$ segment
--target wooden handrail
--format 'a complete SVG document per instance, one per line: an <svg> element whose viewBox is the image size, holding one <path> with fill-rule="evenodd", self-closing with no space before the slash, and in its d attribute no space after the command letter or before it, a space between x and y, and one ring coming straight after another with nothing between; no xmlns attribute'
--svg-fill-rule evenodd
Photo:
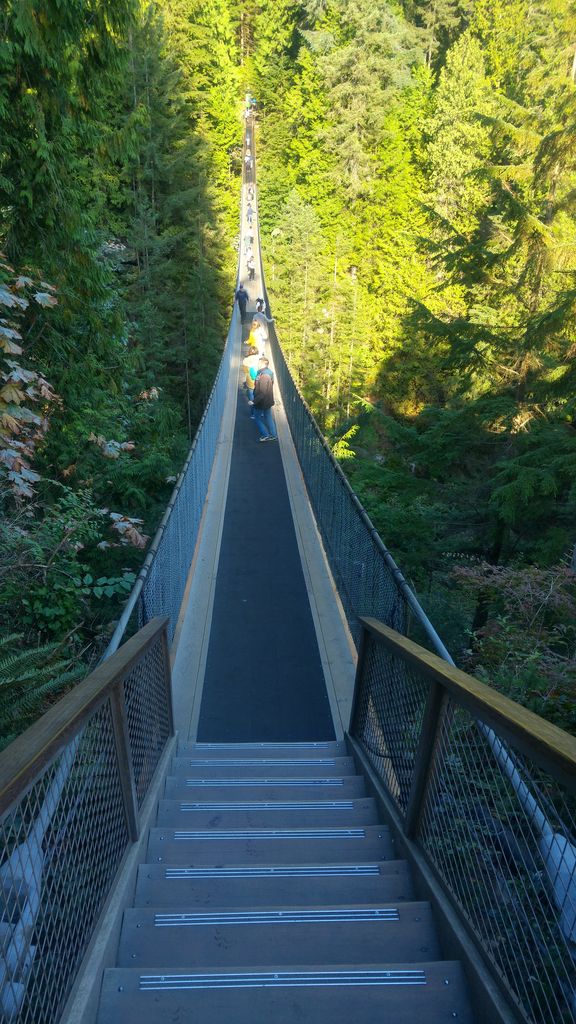
<svg viewBox="0 0 576 1024"><path fill-rule="evenodd" d="M360 621L366 630L395 654L429 679L439 683L453 698L476 718L495 728L499 737L511 743L513 747L559 778L573 790L576 785L576 738L487 685L447 662L374 618L361 616Z"/></svg>
<svg viewBox="0 0 576 1024"><path fill-rule="evenodd" d="M61 750L81 729L92 712L105 701L111 692L129 673L134 665L166 629L168 617L156 617L47 711L44 715L0 753L0 815L5 814L26 789Z"/></svg>

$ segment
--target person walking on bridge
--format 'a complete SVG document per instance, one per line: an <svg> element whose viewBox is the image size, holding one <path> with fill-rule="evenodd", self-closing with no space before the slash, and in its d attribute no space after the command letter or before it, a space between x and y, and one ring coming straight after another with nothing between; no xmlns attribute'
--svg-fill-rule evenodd
<svg viewBox="0 0 576 1024"><path fill-rule="evenodd" d="M256 348L260 357L266 357L266 348L267 334L259 320L257 320L255 315L252 321L248 343Z"/></svg>
<svg viewBox="0 0 576 1024"><path fill-rule="evenodd" d="M252 227L254 212L253 208L250 201L247 206L246 213L247 221L249 226Z"/></svg>
<svg viewBox="0 0 576 1024"><path fill-rule="evenodd" d="M235 295L236 300L240 310L242 323L244 321L246 313L246 309L249 296L243 284L241 283Z"/></svg>
<svg viewBox="0 0 576 1024"><path fill-rule="evenodd" d="M256 347L251 346L248 351L247 355L243 361L242 366L245 376L245 382L247 395L250 408L250 417L255 420L254 399L254 391L255 381L258 371L259 356Z"/></svg>
<svg viewBox="0 0 576 1024"><path fill-rule="evenodd" d="M269 368L269 359L260 357L258 364L258 372L254 385L254 401L255 421L260 435L259 442L277 440L277 435L272 408L274 404L274 374Z"/></svg>

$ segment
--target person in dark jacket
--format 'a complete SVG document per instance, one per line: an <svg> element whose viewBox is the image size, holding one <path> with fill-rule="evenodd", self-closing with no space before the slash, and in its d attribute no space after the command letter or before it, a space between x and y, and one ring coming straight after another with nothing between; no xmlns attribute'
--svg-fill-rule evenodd
<svg viewBox="0 0 576 1024"><path fill-rule="evenodd" d="M248 293L244 287L245 286L241 283L237 291L235 296L241 313L241 318L243 322L245 318L248 297L249 299Z"/></svg>
<svg viewBox="0 0 576 1024"><path fill-rule="evenodd" d="M277 435L272 408L274 404L274 374L269 368L269 359L260 357L258 364L258 372L254 385L254 408L256 425L260 434L259 442L277 440Z"/></svg>

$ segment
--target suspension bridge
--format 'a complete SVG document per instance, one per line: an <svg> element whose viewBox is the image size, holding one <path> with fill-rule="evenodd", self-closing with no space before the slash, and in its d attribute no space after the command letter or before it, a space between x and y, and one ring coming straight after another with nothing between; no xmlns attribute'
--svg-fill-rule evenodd
<svg viewBox="0 0 576 1024"><path fill-rule="evenodd" d="M247 281L244 242L248 189L253 190L255 270L245 324L235 304L218 375L186 464L104 660L92 674L0 755L0 807L3 835L0 967L2 1021L21 1024L96 1024L246 1022L417 1022L567 1024L576 1020L576 921L575 790L576 740L457 669L350 487L289 373L268 305L268 352L275 374L277 443L260 444L241 385L241 364L255 297L266 293L260 253L253 116L247 119L238 278Z"/></svg>

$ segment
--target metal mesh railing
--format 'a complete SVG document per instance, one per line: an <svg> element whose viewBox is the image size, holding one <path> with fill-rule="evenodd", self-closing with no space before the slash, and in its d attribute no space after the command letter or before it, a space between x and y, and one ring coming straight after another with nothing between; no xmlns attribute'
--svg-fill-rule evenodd
<svg viewBox="0 0 576 1024"><path fill-rule="evenodd" d="M118 775L110 708L106 705L98 710L80 736L38 780L0 825L6 858L0 869L4 899L2 926L2 1017L28 1024L48 1024L58 1018L68 990L67 981L78 965L129 839Z"/></svg>
<svg viewBox="0 0 576 1024"><path fill-rule="evenodd" d="M505 769L493 753L497 737L479 713L469 711L444 687L428 754L421 748L431 686L440 686L437 675L433 681L424 661L417 667L368 630L364 637L351 732L371 764L398 813L403 826L424 853L468 925L510 999L532 1024L574 1024L576 1017L576 777L571 786L562 778L534 743L534 756L522 755L513 740L500 748L506 761ZM514 726L514 704L510 702L510 724L506 731L508 737ZM414 807L414 790L421 792Z"/></svg>
<svg viewBox="0 0 576 1024"><path fill-rule="evenodd" d="M168 699L169 681L167 677L168 661L161 634L128 675L124 682L127 727L131 752L137 801L139 809L145 797L162 751L171 732L170 709Z"/></svg>
<svg viewBox="0 0 576 1024"><path fill-rule="evenodd" d="M234 349L241 336L241 317L234 301L226 343L216 378L188 456L147 556L110 642L103 656L103 661L117 649L136 610L138 626L141 627L156 616L169 616L168 639L173 640L197 540L219 437ZM244 188L239 194L239 221L242 226L244 211ZM242 181L252 180L252 170L247 178L245 168ZM240 255L237 266L236 283L239 283Z"/></svg>
<svg viewBox="0 0 576 1024"><path fill-rule="evenodd" d="M52 1024L59 1019L98 918L132 835L133 825L172 728L168 686L169 668L163 623L150 625L140 655L124 661L122 649L99 670L101 682L90 676L0 756L1 802L5 809L0 819L2 850L0 869L0 1019L3 1024ZM33 764L22 792L16 796L21 765ZM123 730L115 698L118 694L128 728ZM61 733L74 736L62 750L57 744ZM86 693L85 710L78 710L78 699ZM128 807L130 791L137 806ZM122 744L127 731L127 750Z"/></svg>
<svg viewBox="0 0 576 1024"><path fill-rule="evenodd" d="M386 784L390 795L401 813L406 812L413 779L414 767L428 689L424 681L418 678L402 660L368 637L364 644L362 677L365 683L360 690L355 707L353 724L354 734L360 737L374 767Z"/></svg>
<svg viewBox="0 0 576 1024"><path fill-rule="evenodd" d="M145 561L103 659L118 649L135 609L140 628L156 616L167 615L169 619L168 636L172 642L197 540L220 430L235 340L239 331L238 311L235 305L225 348L217 375L193 444Z"/></svg>
<svg viewBox="0 0 576 1024"><path fill-rule="evenodd" d="M352 636L358 646L360 635L358 615L373 615L399 631L405 632L407 619L406 596L399 584L400 573L396 574L385 556L385 550L375 530L332 455L308 407L293 380L272 326L270 333L275 368L290 429L311 502Z"/></svg>
<svg viewBox="0 0 576 1024"><path fill-rule="evenodd" d="M561 914L553 893L562 884L559 856L566 843L573 844L576 836L575 799L552 776L538 768L533 761L521 757L508 745L517 769L552 827L549 836L542 836L533 815L521 806L510 780L498 768L486 740L469 713L448 699L436 754L431 782L423 807L418 835L419 841L473 928L482 945L530 1019L539 1024L568 1024L576 1019L576 971L568 935L575 937L576 909L568 890Z"/></svg>
<svg viewBox="0 0 576 1024"><path fill-rule="evenodd" d="M380 537L333 455L310 410L293 379L283 354L272 322L269 333L275 369L287 418L312 507L351 634L358 648L361 630L358 620L360 616L373 616L402 633L414 632L420 641L426 643L443 657L449 657L448 652Z"/></svg>

